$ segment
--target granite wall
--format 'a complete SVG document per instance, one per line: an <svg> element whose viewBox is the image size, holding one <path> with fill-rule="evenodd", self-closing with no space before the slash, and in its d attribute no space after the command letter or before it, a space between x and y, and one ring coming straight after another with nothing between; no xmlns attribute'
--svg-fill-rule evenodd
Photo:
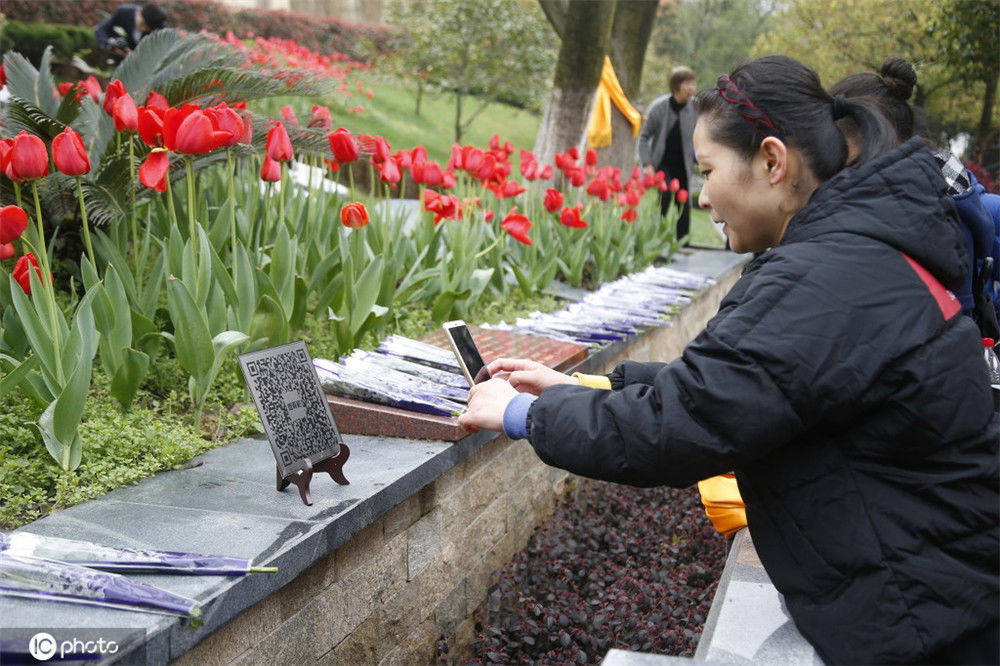
<svg viewBox="0 0 1000 666"><path fill-rule="evenodd" d="M535 527L551 513L556 501L574 487L574 477L541 463L527 443L500 437L490 442L307 569L292 582L256 604L201 642L175 663L203 666L218 664L295 664L307 662L365 664L425 663L432 661L439 635L449 633L451 650L467 650L474 639L473 610L485 599L493 573L525 546ZM605 372L625 358L636 360L669 360L677 356L716 311L719 302L738 277L738 267L728 271L672 319L674 325L651 330L587 372Z"/></svg>

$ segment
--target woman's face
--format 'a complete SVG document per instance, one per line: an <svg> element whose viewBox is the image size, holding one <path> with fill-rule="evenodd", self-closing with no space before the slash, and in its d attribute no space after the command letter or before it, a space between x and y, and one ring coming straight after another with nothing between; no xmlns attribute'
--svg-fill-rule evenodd
<svg viewBox="0 0 1000 666"><path fill-rule="evenodd" d="M699 166L704 177L704 184L699 199L699 206L708 210L713 222L721 224L732 249L737 253L758 252L777 245L780 241L791 214L783 185L788 155L781 150L777 158L763 148L748 161L730 148L710 138L711 117L704 115L698 119L693 135L693 143Z"/></svg>

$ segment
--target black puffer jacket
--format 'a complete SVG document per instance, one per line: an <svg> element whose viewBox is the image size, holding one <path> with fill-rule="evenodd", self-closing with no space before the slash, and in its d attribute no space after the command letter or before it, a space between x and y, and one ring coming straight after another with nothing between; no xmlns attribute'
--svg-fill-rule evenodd
<svg viewBox="0 0 1000 666"><path fill-rule="evenodd" d="M917 662L998 619L998 592L998 447L1000 420L994 410L976 327L943 287L959 285L965 271L963 241L934 158L916 138L866 166L845 170L820 187L790 223L781 244L754 260L721 304L720 311L677 360L668 364L623 363L612 374L613 392L559 384L544 391L529 410L530 441L543 461L585 476L628 484L684 486L735 469L753 540L763 563L800 630L828 663Z"/></svg>

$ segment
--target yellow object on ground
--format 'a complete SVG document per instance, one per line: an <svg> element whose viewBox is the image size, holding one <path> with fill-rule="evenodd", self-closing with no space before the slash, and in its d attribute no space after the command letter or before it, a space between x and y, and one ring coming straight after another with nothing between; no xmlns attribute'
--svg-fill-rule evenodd
<svg viewBox="0 0 1000 666"><path fill-rule="evenodd" d="M732 474L724 474L700 481L698 487L707 514L717 531L728 537L747 525L745 509L735 478ZM579 380L582 386L597 389L611 390L611 383L609 377L602 375L591 375L574 372L573 377Z"/></svg>
<svg viewBox="0 0 1000 666"><path fill-rule="evenodd" d="M588 142L588 148L598 148L612 145L612 114L611 107L612 103L626 118L632 126L633 137L639 134L642 123L642 116L630 103L624 93L615 73L609 57L605 56L602 72L597 91L594 108L590 121L587 134Z"/></svg>

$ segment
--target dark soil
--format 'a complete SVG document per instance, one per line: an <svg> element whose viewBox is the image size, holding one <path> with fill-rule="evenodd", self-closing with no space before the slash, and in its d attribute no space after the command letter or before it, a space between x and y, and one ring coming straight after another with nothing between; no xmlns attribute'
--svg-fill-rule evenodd
<svg viewBox="0 0 1000 666"><path fill-rule="evenodd" d="M696 487L680 490L665 488L642 489L587 481L574 498L560 504L550 519L537 529L525 549L497 574L498 581L476 613L479 621L473 661L483 663L599 663L611 648L684 656L693 655L724 564L725 542L705 516ZM439 650L442 661L449 661L447 639L443 639Z"/></svg>

